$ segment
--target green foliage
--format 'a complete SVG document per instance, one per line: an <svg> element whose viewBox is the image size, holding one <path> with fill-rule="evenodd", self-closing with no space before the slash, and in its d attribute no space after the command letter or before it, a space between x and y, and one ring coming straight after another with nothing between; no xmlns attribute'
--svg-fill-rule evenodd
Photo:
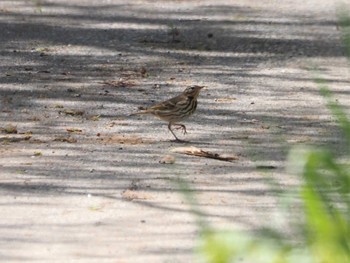
<svg viewBox="0 0 350 263"><path fill-rule="evenodd" d="M303 204L305 219L304 225L305 232L304 239L314 262L350 262L350 223L349 218L350 207L349 196L350 190L349 183L350 175L345 167L335 162L334 158L329 152L325 151L309 150L306 154L303 172L304 183L301 187L301 197Z"/></svg>
<svg viewBox="0 0 350 263"><path fill-rule="evenodd" d="M301 224L295 226L294 232L301 233L298 246L291 242L289 238L270 229L264 229L259 237L250 236L245 233L233 232L223 232L202 229L200 252L205 258L205 262L216 263L241 262L270 263L292 263L296 262L317 263L350 262L350 179L349 166L345 163L339 163L329 151L310 148L295 148L290 153L289 164L293 173L297 176L301 176L302 180L298 193L302 208ZM350 123L341 107L335 103L329 91L323 86L322 93L326 98L330 108L348 140L347 142L350 149ZM350 150L345 154L348 162L350 155Z"/></svg>
<svg viewBox="0 0 350 263"><path fill-rule="evenodd" d="M255 239L247 234L238 232L222 231L211 231L202 236L202 242L200 248L200 252L204 257L204 262L216 263L239 262L277 263L282 263L291 262L293 261L287 261L287 257L290 253L290 248L288 245L278 244L275 240L267 238Z"/></svg>

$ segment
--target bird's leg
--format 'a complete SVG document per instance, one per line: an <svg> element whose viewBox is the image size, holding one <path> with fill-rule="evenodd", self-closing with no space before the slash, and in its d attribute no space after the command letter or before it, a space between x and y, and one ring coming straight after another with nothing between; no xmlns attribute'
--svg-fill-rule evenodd
<svg viewBox="0 0 350 263"><path fill-rule="evenodd" d="M172 125L171 122L170 123L169 121L168 128L171 132L177 141L179 140L173 131L172 132L171 125Z"/></svg>
<svg viewBox="0 0 350 263"><path fill-rule="evenodd" d="M174 136L176 141L179 142L184 142L178 138L177 138L175 134L171 128L171 122L169 122L168 127L169 131L171 131L171 132Z"/></svg>
<svg viewBox="0 0 350 263"><path fill-rule="evenodd" d="M178 127L174 129L182 129L183 133L183 134L187 134L186 126L182 124L172 124L178 126Z"/></svg>

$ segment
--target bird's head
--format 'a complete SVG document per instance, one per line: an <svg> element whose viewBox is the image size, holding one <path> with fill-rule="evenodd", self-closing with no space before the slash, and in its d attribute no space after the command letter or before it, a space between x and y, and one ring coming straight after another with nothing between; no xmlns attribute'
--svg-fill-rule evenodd
<svg viewBox="0 0 350 263"><path fill-rule="evenodd" d="M189 87L184 90L183 94L189 97L192 97L197 98L201 89L205 87L206 86L202 86L194 85Z"/></svg>

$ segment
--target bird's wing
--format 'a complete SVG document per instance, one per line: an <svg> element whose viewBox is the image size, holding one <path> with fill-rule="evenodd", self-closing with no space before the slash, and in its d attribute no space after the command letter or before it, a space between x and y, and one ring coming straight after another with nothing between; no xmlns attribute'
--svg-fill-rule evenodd
<svg viewBox="0 0 350 263"><path fill-rule="evenodd" d="M172 110L177 107L180 105L178 104L182 104L186 102L186 99L184 99L183 95L178 95L180 96L175 97L160 103L153 106L148 109L148 110L152 111L163 110Z"/></svg>
<svg viewBox="0 0 350 263"><path fill-rule="evenodd" d="M181 96L182 95L175 97L166 101L160 103L150 107L144 110L130 114L130 116L136 115L149 114L154 114L155 112L162 111L172 111L179 102L180 104L183 99L180 98Z"/></svg>

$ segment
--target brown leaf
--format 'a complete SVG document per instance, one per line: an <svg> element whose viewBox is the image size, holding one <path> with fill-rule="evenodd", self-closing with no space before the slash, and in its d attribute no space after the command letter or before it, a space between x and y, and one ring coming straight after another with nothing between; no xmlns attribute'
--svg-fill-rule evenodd
<svg viewBox="0 0 350 263"><path fill-rule="evenodd" d="M53 140L55 141L63 142L72 143L76 143L77 141L77 139L70 137L58 137Z"/></svg>
<svg viewBox="0 0 350 263"><path fill-rule="evenodd" d="M142 138L135 136L134 136L115 135L112 136L109 136L97 139L105 143L112 144L126 144L133 145L140 144L144 144L145 142Z"/></svg>
<svg viewBox="0 0 350 263"><path fill-rule="evenodd" d="M149 76L149 75L146 68L144 67L142 67L140 71L141 75L141 76L145 78Z"/></svg>
<svg viewBox="0 0 350 263"><path fill-rule="evenodd" d="M0 132L6 133L9 134L16 134L18 133L17 128L17 127L13 125L10 125L6 126L4 128L0 128Z"/></svg>
<svg viewBox="0 0 350 263"><path fill-rule="evenodd" d="M107 80L102 82L103 84L119 88L122 87L130 87L138 85L133 81L121 79L118 80Z"/></svg>
<svg viewBox="0 0 350 263"><path fill-rule="evenodd" d="M100 119L100 115L95 115L87 117L87 120L95 121L99 121Z"/></svg>
<svg viewBox="0 0 350 263"><path fill-rule="evenodd" d="M67 132L74 133L78 133L82 132L82 130L78 128L67 128L67 130L66 128Z"/></svg>
<svg viewBox="0 0 350 263"><path fill-rule="evenodd" d="M191 146L189 147L178 147L171 150L172 152L201 157L209 158L214 159L231 162L235 160L237 160L240 158L237 156L227 156L229 157L219 155L218 153L214 153L207 151L205 151L201 149L196 147Z"/></svg>
<svg viewBox="0 0 350 263"><path fill-rule="evenodd" d="M119 122L113 121L109 123L108 126L108 127L121 126L128 126L129 124L124 122L120 122L119 120Z"/></svg>
<svg viewBox="0 0 350 263"><path fill-rule="evenodd" d="M64 108L64 106L60 104L56 104L55 106L54 104L54 108Z"/></svg>
<svg viewBox="0 0 350 263"><path fill-rule="evenodd" d="M132 200L137 199L141 200L145 200L152 199L152 196L149 194L142 192L128 189L128 190L123 191L122 194L121 193L123 199Z"/></svg>
<svg viewBox="0 0 350 263"><path fill-rule="evenodd" d="M59 111L62 112L67 115L74 116L82 116L84 113L84 111L76 110L71 110L67 109L63 111Z"/></svg>
<svg viewBox="0 0 350 263"><path fill-rule="evenodd" d="M20 134L28 136L32 136L33 132L31 131L27 131L25 132L21 132L17 134Z"/></svg>
<svg viewBox="0 0 350 263"><path fill-rule="evenodd" d="M32 136L31 135L21 136L13 135L15 136L8 137L10 136L0 137L0 142L8 143L13 142L17 142L30 140Z"/></svg>

